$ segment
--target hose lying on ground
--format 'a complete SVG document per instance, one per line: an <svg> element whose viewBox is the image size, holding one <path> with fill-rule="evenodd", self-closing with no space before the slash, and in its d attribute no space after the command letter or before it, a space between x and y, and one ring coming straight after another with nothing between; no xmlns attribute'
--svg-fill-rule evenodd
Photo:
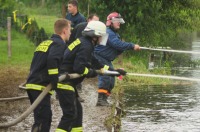
<svg viewBox="0 0 200 132"><path fill-rule="evenodd" d="M27 96L18 96L20 97L16 97L6 98L0 98L0 102L5 101L10 101L23 99L27 99L29 97Z"/></svg>
<svg viewBox="0 0 200 132"><path fill-rule="evenodd" d="M51 84L49 84L42 92L30 107L20 116L16 119L10 122L2 123L0 124L0 128L4 128L12 126L20 122L26 118L38 105L42 100L48 93L51 89ZM66 74L62 75L59 77L59 81L61 81L65 79L65 78L68 79L78 78L82 76L80 75L75 73L73 74Z"/></svg>
<svg viewBox="0 0 200 132"><path fill-rule="evenodd" d="M24 82L20 84L19 87L21 89L25 90L27 88L25 86L26 82Z"/></svg>
<svg viewBox="0 0 200 132"><path fill-rule="evenodd" d="M18 96L20 97L16 97L4 98L0 98L0 102L5 101L11 101L23 99L27 99L29 97L27 96ZM25 91L25 86L24 86L26 83L27 82L23 82L23 83L19 85L20 90L21 89L24 89Z"/></svg>

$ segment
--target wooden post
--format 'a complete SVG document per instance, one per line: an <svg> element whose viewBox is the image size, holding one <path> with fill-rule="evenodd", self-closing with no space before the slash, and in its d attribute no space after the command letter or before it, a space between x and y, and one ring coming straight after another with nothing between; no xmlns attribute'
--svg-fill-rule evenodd
<svg viewBox="0 0 200 132"><path fill-rule="evenodd" d="M149 61L148 68L149 70L153 70L155 65L154 66L155 57L154 53L150 53L149 57Z"/></svg>
<svg viewBox="0 0 200 132"><path fill-rule="evenodd" d="M8 57L11 57L11 17L7 17L7 23L8 37Z"/></svg>

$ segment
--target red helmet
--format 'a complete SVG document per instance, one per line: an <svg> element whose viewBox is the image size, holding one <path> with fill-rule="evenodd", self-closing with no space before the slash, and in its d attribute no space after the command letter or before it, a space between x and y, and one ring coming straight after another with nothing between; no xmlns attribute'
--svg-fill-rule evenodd
<svg viewBox="0 0 200 132"><path fill-rule="evenodd" d="M107 19L106 26L110 26L112 22L120 22L122 24L126 23L125 22L119 13L115 12L110 13L107 17Z"/></svg>

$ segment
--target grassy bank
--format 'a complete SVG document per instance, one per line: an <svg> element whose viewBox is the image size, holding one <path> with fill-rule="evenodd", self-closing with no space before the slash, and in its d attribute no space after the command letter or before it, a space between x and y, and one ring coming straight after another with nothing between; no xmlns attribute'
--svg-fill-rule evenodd
<svg viewBox="0 0 200 132"><path fill-rule="evenodd" d="M13 29L11 34L11 46L12 52L11 57L8 57L7 44L8 43L7 40L1 40L0 49L1 49L0 56L0 66L3 67L9 65L15 67L15 66L20 67L26 67L30 65L32 57L33 57L33 53L35 48L34 44L27 39L25 35L18 32Z"/></svg>
<svg viewBox="0 0 200 132"><path fill-rule="evenodd" d="M147 59L138 56L134 56L132 57L128 57L130 58L122 57L124 58L122 62L121 63L117 63L120 61L118 59L114 61L114 64L115 68L123 68L129 73L149 74L157 74L166 75L170 75L170 68L168 69L160 69L148 70L147 68L147 64L144 59ZM172 82L172 80L159 78L146 77L134 76L128 75L124 77L123 78L124 85L130 85L128 84L135 85L162 85L171 84Z"/></svg>
<svg viewBox="0 0 200 132"><path fill-rule="evenodd" d="M7 40L1 40L0 47L1 52L0 53L0 79L0 92L2 93L0 97L1 98L11 97L18 96L23 92L18 89L18 85L25 81L28 75L31 62L35 48L34 44L27 39L25 35L18 32L14 30L12 30L11 45L12 43L12 52L11 57L8 57L7 48Z"/></svg>

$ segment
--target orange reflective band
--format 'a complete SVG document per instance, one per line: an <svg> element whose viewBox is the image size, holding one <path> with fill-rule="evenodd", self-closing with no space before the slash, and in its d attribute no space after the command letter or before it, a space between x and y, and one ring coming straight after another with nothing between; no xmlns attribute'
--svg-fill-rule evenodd
<svg viewBox="0 0 200 132"><path fill-rule="evenodd" d="M100 89L99 88L98 93L103 93L107 94L108 92L108 91L104 89Z"/></svg>

